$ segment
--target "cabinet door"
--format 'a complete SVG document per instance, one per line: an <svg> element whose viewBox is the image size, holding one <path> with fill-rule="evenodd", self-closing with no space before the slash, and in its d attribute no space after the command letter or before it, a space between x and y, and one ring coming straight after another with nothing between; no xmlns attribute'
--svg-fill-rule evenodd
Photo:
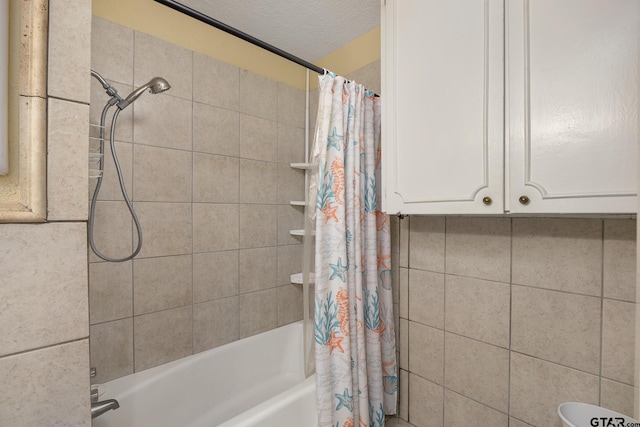
<svg viewBox="0 0 640 427"><path fill-rule="evenodd" d="M510 193L507 210L520 213L635 213L637 185L638 93L638 0L507 0L507 68L508 132L507 144L510 154Z"/></svg>
<svg viewBox="0 0 640 427"><path fill-rule="evenodd" d="M382 10L383 121L382 155L384 160L383 173L383 209L389 213L503 213L504 123L503 119L504 85L504 9L502 0L387 0Z"/></svg>

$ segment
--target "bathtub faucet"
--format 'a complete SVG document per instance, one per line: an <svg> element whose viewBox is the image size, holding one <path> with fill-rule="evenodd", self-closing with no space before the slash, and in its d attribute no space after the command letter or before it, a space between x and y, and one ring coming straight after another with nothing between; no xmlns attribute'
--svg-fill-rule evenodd
<svg viewBox="0 0 640 427"><path fill-rule="evenodd" d="M91 403L91 415L92 419L93 419L112 409L114 410L119 408L119 404L117 400L113 399L107 399L109 400L99 401Z"/></svg>

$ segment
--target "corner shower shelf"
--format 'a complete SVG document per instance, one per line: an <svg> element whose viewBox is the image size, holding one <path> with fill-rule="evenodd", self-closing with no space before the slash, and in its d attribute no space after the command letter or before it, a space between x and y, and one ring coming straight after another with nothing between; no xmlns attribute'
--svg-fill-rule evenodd
<svg viewBox="0 0 640 427"><path fill-rule="evenodd" d="M309 163L290 163L290 167L296 169L310 170L311 166Z"/></svg>
<svg viewBox="0 0 640 427"><path fill-rule="evenodd" d="M293 229L295 230L290 230L290 235L295 236L304 236L305 234L305 230L303 229ZM315 233L312 233L312 235L315 235Z"/></svg>
<svg viewBox="0 0 640 427"><path fill-rule="evenodd" d="M290 279L291 283L294 284L303 284L303 273L293 273L295 274L291 274ZM310 281L311 284L315 283L315 277L314 273L310 273L309 277Z"/></svg>
<svg viewBox="0 0 640 427"><path fill-rule="evenodd" d="M290 201L290 205L293 206L302 206L302 207L306 206L306 203L303 201Z"/></svg>

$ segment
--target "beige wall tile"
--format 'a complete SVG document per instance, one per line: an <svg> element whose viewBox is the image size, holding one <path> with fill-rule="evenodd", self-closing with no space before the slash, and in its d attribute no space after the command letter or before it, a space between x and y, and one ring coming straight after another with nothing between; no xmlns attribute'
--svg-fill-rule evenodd
<svg viewBox="0 0 640 427"><path fill-rule="evenodd" d="M277 164L253 160L240 159L240 203L276 204L276 188L278 177Z"/></svg>
<svg viewBox="0 0 640 427"><path fill-rule="evenodd" d="M278 162L278 128L276 122L244 114L240 114L240 157L250 159L272 162Z"/></svg>
<svg viewBox="0 0 640 427"><path fill-rule="evenodd" d="M487 218L447 217L446 222L446 273L503 282L510 282L511 242L511 220L507 218Z"/></svg>
<svg viewBox="0 0 640 427"><path fill-rule="evenodd" d="M305 124L305 101L306 95L304 91L282 83L277 83L277 121L279 123L300 128L304 128Z"/></svg>
<svg viewBox="0 0 640 427"><path fill-rule="evenodd" d="M444 329L444 315L445 279L444 274L413 269L409 269L409 293L408 297L409 311L409 319L418 322L440 329Z"/></svg>
<svg viewBox="0 0 640 427"><path fill-rule="evenodd" d="M398 409L397 416L403 420L408 421L409 417L409 373L405 370L399 370L399 382L398 405Z"/></svg>
<svg viewBox="0 0 640 427"><path fill-rule="evenodd" d="M48 58L47 71L48 79L47 90L49 95L59 98L76 101L88 104L90 97L91 41L90 35L91 31L91 5L82 0L49 0Z"/></svg>
<svg viewBox="0 0 640 427"><path fill-rule="evenodd" d="M401 318L409 319L409 281L410 269L406 268L400 268L399 281L399 314Z"/></svg>
<svg viewBox="0 0 640 427"><path fill-rule="evenodd" d="M277 247L266 247L268 248L242 249L239 252L239 292L242 294L276 287L277 255Z"/></svg>
<svg viewBox="0 0 640 427"><path fill-rule="evenodd" d="M241 204L239 207L239 219L240 223L239 234L239 242L240 248L248 248L269 246L273 246L277 245L277 206L271 205Z"/></svg>
<svg viewBox="0 0 640 427"><path fill-rule="evenodd" d="M192 178L193 160L191 152L134 144L133 200L145 202L192 202Z"/></svg>
<svg viewBox="0 0 640 427"><path fill-rule="evenodd" d="M134 356L136 372L190 355L192 351L192 306L152 313L134 318Z"/></svg>
<svg viewBox="0 0 640 427"><path fill-rule="evenodd" d="M278 164L277 169L277 204L289 204L290 201L305 200L305 184L304 171L299 169L293 169L287 164Z"/></svg>
<svg viewBox="0 0 640 427"><path fill-rule="evenodd" d="M277 314L278 326L282 326L303 319L303 300L302 285L286 285L277 287Z"/></svg>
<svg viewBox="0 0 640 427"><path fill-rule="evenodd" d="M193 82L194 87L193 96L194 100L211 105L222 107L229 110L238 111L239 105L239 84L240 72L238 67L198 53L193 53L193 60L194 73Z"/></svg>
<svg viewBox="0 0 640 427"><path fill-rule="evenodd" d="M85 223L68 223L27 224L3 224L0 228L0 263L3 267L0 276L0 356L88 337L88 280Z"/></svg>
<svg viewBox="0 0 640 427"><path fill-rule="evenodd" d="M472 400L452 391L445 389L444 396L444 426L470 426L474 425L478 426L505 427L509 426L509 421L508 416L489 407Z"/></svg>
<svg viewBox="0 0 640 427"><path fill-rule="evenodd" d="M237 340L239 337L239 324L238 297L231 297L199 304L195 304L193 308L194 353L200 352L212 348Z"/></svg>
<svg viewBox="0 0 640 427"><path fill-rule="evenodd" d="M91 68L99 73L104 77L122 83L133 85L134 34L133 30L124 26L120 25L93 15L91 22Z"/></svg>
<svg viewBox="0 0 640 427"><path fill-rule="evenodd" d="M290 230L295 229L304 229L304 208L302 207L287 205L277 205L277 211L278 245L287 245L298 244L301 240L299 236L294 236L290 234Z"/></svg>
<svg viewBox="0 0 640 427"><path fill-rule="evenodd" d="M400 220L397 216L393 215L389 215L390 231L391 249L391 253L395 255L400 255Z"/></svg>
<svg viewBox="0 0 640 427"><path fill-rule="evenodd" d="M176 255L192 253L192 236L191 203L159 203L135 202L134 206L141 224L143 235L143 245L139 257L150 257ZM194 227L197 235L202 231ZM195 206L194 208L194 219L195 217Z"/></svg>
<svg viewBox="0 0 640 427"><path fill-rule="evenodd" d="M409 243L410 231L410 225L411 217L406 217L399 221L399 266L404 267L409 267L409 253L410 247ZM442 249L442 256L444 256L444 249ZM443 267L441 272L445 271ZM417 239L421 241L420 237ZM420 228L418 224L418 230Z"/></svg>
<svg viewBox="0 0 640 427"><path fill-rule="evenodd" d="M192 102L172 95L171 91L154 95L146 93L136 100L134 106L134 139L137 144L141 144L181 150L192 150Z"/></svg>
<svg viewBox="0 0 640 427"><path fill-rule="evenodd" d="M107 257L116 258L122 258L130 255L133 251L132 244L133 220L125 202L99 201L96 204L93 226L93 234L94 244L98 251ZM92 262L102 261L91 251L89 251L89 260Z"/></svg>
<svg viewBox="0 0 640 427"><path fill-rule="evenodd" d="M513 229L512 283L592 295L600 295L602 280L602 221L589 219L552 219L530 218L513 218Z"/></svg>
<svg viewBox="0 0 640 427"><path fill-rule="evenodd" d="M444 333L443 331L410 321L409 324L409 371L422 377L438 384L443 384L444 350Z"/></svg>
<svg viewBox="0 0 640 427"><path fill-rule="evenodd" d="M95 324L133 316L133 301L132 296L133 292L132 283L132 261L117 263L106 262L89 264L89 306L90 324Z"/></svg>
<svg viewBox="0 0 640 427"><path fill-rule="evenodd" d="M193 155L193 202L225 203L237 203L239 196L239 159L234 157L195 153Z"/></svg>
<svg viewBox="0 0 640 427"><path fill-rule="evenodd" d="M509 351L505 349L449 333L445 337L445 387L502 412L506 413L508 409L509 379ZM493 424L481 422L482 425L491 425ZM445 397L446 402L449 397Z"/></svg>
<svg viewBox="0 0 640 427"><path fill-rule="evenodd" d="M88 213L87 187L88 177L88 152L87 139L88 133L87 124L89 120L89 106L72 102L49 98L48 102L47 169L47 200L48 220L86 220Z"/></svg>
<svg viewBox="0 0 640 427"><path fill-rule="evenodd" d="M304 130L305 129L286 125L279 123L277 128L278 138L277 136L278 143L277 147L278 153L278 162L283 163L305 162L305 135ZM310 134L310 139L313 137Z"/></svg>
<svg viewBox="0 0 640 427"><path fill-rule="evenodd" d="M275 288L267 290L240 295L239 300L239 311L243 314L240 318L240 337L242 338L253 335L273 329L277 326L277 290Z"/></svg>
<svg viewBox="0 0 640 427"><path fill-rule="evenodd" d="M409 321L401 318L399 322L399 339L398 346L400 354L399 361L398 359L399 367L402 369L409 370Z"/></svg>
<svg viewBox="0 0 640 427"><path fill-rule="evenodd" d="M412 216L411 219L409 241L409 266L413 268L438 272L445 272L445 221L444 217L426 216Z"/></svg>
<svg viewBox="0 0 640 427"><path fill-rule="evenodd" d="M3 385L0 389L0 426L87 426L91 424L88 396L89 388L89 376L88 339L41 349L0 359L0 381Z"/></svg>
<svg viewBox="0 0 640 427"><path fill-rule="evenodd" d="M627 302L604 299L603 304L602 359L602 376L617 381L632 385L634 381L635 331L635 304Z"/></svg>
<svg viewBox="0 0 640 427"><path fill-rule="evenodd" d="M304 250L303 245L299 244L294 245L282 245L277 247L277 273L276 282L278 286L281 286L290 284L290 278L291 274L302 272L303 266L303 254Z"/></svg>
<svg viewBox="0 0 640 427"><path fill-rule="evenodd" d="M604 264L603 268L604 292L604 296L608 298L619 299L635 302L636 288L636 220L604 220Z"/></svg>
<svg viewBox="0 0 640 427"><path fill-rule="evenodd" d="M123 201L122 191L120 185L119 180L110 149L106 147L103 174L103 178L98 196L98 200L117 201ZM133 187L133 144L124 142L115 142L116 151L127 193L131 198ZM91 190L89 194L89 201L93 196L93 188L95 188L96 179L93 179L89 182L92 183Z"/></svg>
<svg viewBox="0 0 640 427"><path fill-rule="evenodd" d="M172 96L191 100L193 91L193 52L179 46L141 32L135 31L134 70L134 80L136 88L145 84L152 78L159 76L167 80L171 86L170 92Z"/></svg>
<svg viewBox="0 0 640 427"><path fill-rule="evenodd" d="M123 319L91 326L90 331L90 353L91 367L95 367L97 371L97 376L91 381L95 383L103 383L130 374L134 372L133 321L133 317Z"/></svg>
<svg viewBox="0 0 640 427"><path fill-rule="evenodd" d="M213 107L205 104L193 103L193 147L194 151L231 156L239 156L239 113L221 108Z"/></svg>
<svg viewBox="0 0 640 427"><path fill-rule="evenodd" d="M561 427L561 421L557 414L557 408L562 402L575 401L598 405L599 387L599 380L597 376L520 354L512 351L511 358L510 399L510 415L533 425Z"/></svg>
<svg viewBox="0 0 640 427"><path fill-rule="evenodd" d="M628 416L633 416L634 412L634 390L633 386L617 382L611 381L605 378L602 378L600 392L600 406L610 409Z"/></svg>
<svg viewBox="0 0 640 427"><path fill-rule="evenodd" d="M195 231L194 235L193 248L193 252L205 252L225 250L238 249L239 240L239 212L238 205L211 204L193 203L193 226Z"/></svg>
<svg viewBox="0 0 640 427"><path fill-rule="evenodd" d="M239 257L237 250L216 252L204 253L193 253L193 295L194 303L203 302L238 295L239 289Z"/></svg>
<svg viewBox="0 0 640 427"><path fill-rule="evenodd" d="M446 294L444 298L446 302L446 330L452 332L503 347L508 348L510 337L510 311L511 297L509 284L456 276L446 275Z"/></svg>
<svg viewBox="0 0 640 427"><path fill-rule="evenodd" d="M136 259L133 264L134 278L134 314L139 315L157 311L180 307L192 304L192 255L181 255L156 258Z"/></svg>
<svg viewBox="0 0 640 427"><path fill-rule="evenodd" d="M512 350L596 374L600 371L600 340L601 302L599 298L520 286L512 286L512 337L511 346Z"/></svg>
<svg viewBox="0 0 640 427"><path fill-rule="evenodd" d="M267 119L273 121L277 121L277 83L274 81L241 68L240 73L240 97L239 112Z"/></svg>
<svg viewBox="0 0 640 427"><path fill-rule="evenodd" d="M416 427L443 427L443 387L435 384L409 372L409 422Z"/></svg>

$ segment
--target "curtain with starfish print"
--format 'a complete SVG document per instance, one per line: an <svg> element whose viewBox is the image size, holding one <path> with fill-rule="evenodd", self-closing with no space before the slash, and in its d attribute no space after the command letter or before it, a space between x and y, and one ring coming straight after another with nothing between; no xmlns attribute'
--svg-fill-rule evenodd
<svg viewBox="0 0 640 427"><path fill-rule="evenodd" d="M387 216L379 211L380 139L380 99L362 86L330 73L320 76L319 105L314 142L310 162L317 165L312 175L310 198L314 203L316 241L315 260L315 340L318 420L319 426L342 427L366 426L383 427L385 415L396 413L398 383L391 280L390 228Z"/></svg>

